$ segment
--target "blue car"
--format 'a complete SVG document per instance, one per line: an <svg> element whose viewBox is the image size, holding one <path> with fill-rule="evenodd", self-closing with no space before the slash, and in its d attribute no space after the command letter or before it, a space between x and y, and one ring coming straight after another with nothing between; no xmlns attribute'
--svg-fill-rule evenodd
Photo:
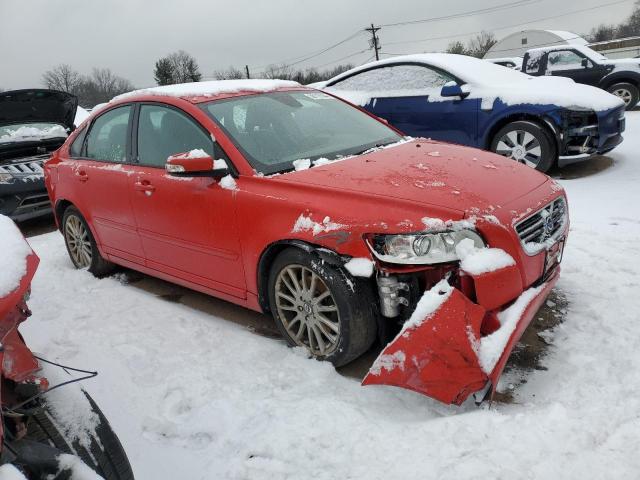
<svg viewBox="0 0 640 480"><path fill-rule="evenodd" d="M621 143L625 124L623 100L597 88L574 83L571 79L556 77L534 77L471 57L451 54L422 54L404 56L367 64L348 71L316 86L347 100L386 120L405 134L416 137L426 137L491 150L545 172L556 164L560 166L608 152Z"/></svg>

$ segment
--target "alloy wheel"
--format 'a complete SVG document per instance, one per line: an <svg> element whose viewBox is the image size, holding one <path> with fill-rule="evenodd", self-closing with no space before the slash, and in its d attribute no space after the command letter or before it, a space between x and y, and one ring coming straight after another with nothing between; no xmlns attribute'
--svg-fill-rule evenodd
<svg viewBox="0 0 640 480"><path fill-rule="evenodd" d="M88 268L92 262L92 247L88 232L81 220L77 216L72 214L67 217L64 228L65 236L65 240L67 244L69 252L72 258L73 262L77 268Z"/></svg>
<svg viewBox="0 0 640 480"><path fill-rule="evenodd" d="M278 316L287 332L297 345L306 347L314 356L325 356L330 354L337 348L340 337L340 317L337 305L331 292L323 280L313 270L301 265L294 264L287 266L280 271L275 281L275 297Z"/></svg>
<svg viewBox="0 0 640 480"><path fill-rule="evenodd" d="M510 158L534 168L539 164L542 156L542 152L540 142L533 134L524 130L513 130L504 134L497 143L496 153Z"/></svg>
<svg viewBox="0 0 640 480"><path fill-rule="evenodd" d="M624 88L616 88L612 93L620 98L624 101L625 105L629 105L632 99L632 94L628 89Z"/></svg>

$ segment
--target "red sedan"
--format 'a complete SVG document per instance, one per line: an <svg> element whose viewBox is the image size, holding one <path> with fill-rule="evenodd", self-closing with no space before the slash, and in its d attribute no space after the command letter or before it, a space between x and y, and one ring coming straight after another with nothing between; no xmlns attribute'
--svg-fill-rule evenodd
<svg viewBox="0 0 640 480"><path fill-rule="evenodd" d="M566 203L562 188L545 175L509 159L471 148L405 137L375 117L331 95L288 82L250 80L194 83L136 91L114 99L78 128L45 166L46 183L72 263L99 276L107 274L117 263L274 316L281 333L290 344L306 347L313 356L342 366L364 353L376 339L391 339L363 382L392 384L419 391L447 403L462 403L472 392L482 397L494 388L510 352L557 279L568 222Z"/></svg>

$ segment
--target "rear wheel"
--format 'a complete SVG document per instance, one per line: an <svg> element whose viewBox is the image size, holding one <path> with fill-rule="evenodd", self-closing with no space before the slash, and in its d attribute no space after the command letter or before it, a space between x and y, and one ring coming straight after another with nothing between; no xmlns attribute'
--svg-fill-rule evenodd
<svg viewBox="0 0 640 480"><path fill-rule="evenodd" d="M270 307L277 326L283 336L291 346L300 346L305 348L316 358L330 361L336 366L343 366L363 354L372 344L375 338L377 325L375 309L370 286L365 280L352 277L341 267L327 263L311 253L295 248L291 248L282 252L275 260L269 275L269 293Z"/></svg>
<svg viewBox="0 0 640 480"><path fill-rule="evenodd" d="M506 125L497 132L492 141L491 146L491 151L525 164L540 171L545 172L551 168L556 160L556 149L554 140L548 132L536 123L528 121L515 121Z"/></svg>
<svg viewBox="0 0 640 480"><path fill-rule="evenodd" d="M625 104L625 109L630 110L634 108L638 103L640 99L640 92L638 88L634 85L630 83L622 82L612 85L606 89L607 91L617 96L623 100Z"/></svg>
<svg viewBox="0 0 640 480"><path fill-rule="evenodd" d="M75 267L79 269L86 269L96 276L101 277L113 271L114 265L103 258L100 253L94 238L85 220L76 207L70 206L64 211L62 222L62 231L69 256Z"/></svg>

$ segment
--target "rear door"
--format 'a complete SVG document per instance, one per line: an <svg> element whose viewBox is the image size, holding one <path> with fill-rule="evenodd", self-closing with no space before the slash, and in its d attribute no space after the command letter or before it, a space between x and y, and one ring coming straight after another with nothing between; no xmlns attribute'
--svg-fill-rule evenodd
<svg viewBox="0 0 640 480"><path fill-rule="evenodd" d="M142 247L136 231L136 225L131 204L128 184L134 168L131 164L130 145L130 127L133 117L133 108L130 104L108 110L93 120L87 133L78 138L71 148L71 158L63 160L58 166L60 182L65 182L64 190L68 192L69 199L78 207L89 223L104 253L136 263L143 263Z"/></svg>
<svg viewBox="0 0 640 480"><path fill-rule="evenodd" d="M167 174L165 168L167 158L171 155L197 149L201 149L218 159L225 157L208 132L194 119L184 112L174 107L157 103L140 104L136 117L137 121L136 136L137 165L134 174L128 179L138 231L141 239L147 266L161 272L241 298L245 297L245 284L235 217L235 191L221 188L217 180L205 177L175 177Z"/></svg>
<svg viewBox="0 0 640 480"><path fill-rule="evenodd" d="M404 63L374 68L355 74L328 87L338 95L345 91L345 98L350 98L350 94L360 99L366 109L375 115L385 119L405 134L418 137L428 137L440 140L470 145L474 145L477 137L477 117L479 105L479 99L442 98L440 94L442 87L448 82L457 81L454 76L443 71L423 64L408 64Z"/></svg>

